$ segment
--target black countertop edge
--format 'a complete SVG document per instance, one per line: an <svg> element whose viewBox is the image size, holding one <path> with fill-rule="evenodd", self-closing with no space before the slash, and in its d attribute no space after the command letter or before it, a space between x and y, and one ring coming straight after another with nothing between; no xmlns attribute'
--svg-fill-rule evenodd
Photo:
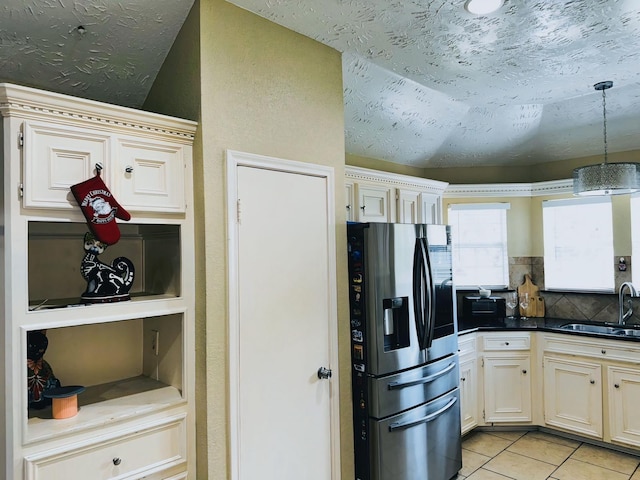
<svg viewBox="0 0 640 480"><path fill-rule="evenodd" d="M506 319L503 324L475 326L467 323L463 320L459 320L458 325L458 336L474 332L529 331L539 331L596 338L611 339L635 342L640 342L640 337L577 331L559 328L563 325L571 323L584 323L598 325L604 325L604 323L552 318L528 318L522 321L520 318ZM624 325L623 328L640 328L640 325ZM606 326L619 326L615 323L607 323Z"/></svg>

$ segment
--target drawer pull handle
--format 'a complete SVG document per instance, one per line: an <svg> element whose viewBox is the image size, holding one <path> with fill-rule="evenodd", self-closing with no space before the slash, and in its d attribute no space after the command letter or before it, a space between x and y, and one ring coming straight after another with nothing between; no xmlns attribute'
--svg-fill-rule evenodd
<svg viewBox="0 0 640 480"><path fill-rule="evenodd" d="M120 460L122 459L118 457L114 457L112 461L115 466L116 466L120 465L122 460Z"/></svg>
<svg viewBox="0 0 640 480"><path fill-rule="evenodd" d="M505 345L508 346L509 344L509 342L505 342Z"/></svg>
<svg viewBox="0 0 640 480"><path fill-rule="evenodd" d="M601 352L602 354L606 354L606 350L604 349L602 349Z"/></svg>
<svg viewBox="0 0 640 480"><path fill-rule="evenodd" d="M132 173L134 169L133 168L132 166L128 166L125 168L125 172L130 174L131 173Z"/></svg>

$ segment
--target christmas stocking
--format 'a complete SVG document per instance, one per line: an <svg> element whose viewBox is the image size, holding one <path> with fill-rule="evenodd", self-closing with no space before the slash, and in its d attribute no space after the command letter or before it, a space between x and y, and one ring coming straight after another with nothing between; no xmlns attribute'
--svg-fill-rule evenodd
<svg viewBox="0 0 640 480"><path fill-rule="evenodd" d="M88 225L92 232L99 241L109 245L115 244L120 239L120 232L115 219L116 217L123 220L127 221L132 217L114 198L111 193L102 180L99 171L97 175L90 179L75 185L71 186L71 190L87 221Z"/></svg>

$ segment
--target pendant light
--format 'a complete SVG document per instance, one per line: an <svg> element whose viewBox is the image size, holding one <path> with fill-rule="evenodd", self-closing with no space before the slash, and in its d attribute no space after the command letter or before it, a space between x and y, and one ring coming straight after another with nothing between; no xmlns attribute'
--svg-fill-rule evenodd
<svg viewBox="0 0 640 480"><path fill-rule="evenodd" d="M594 84L594 88L602 92L603 115L604 123L604 163L580 167L573 170L573 185L574 195L587 196L629 194L640 190L640 163L607 163L607 143L606 100L605 91L613 86L613 81L605 81Z"/></svg>

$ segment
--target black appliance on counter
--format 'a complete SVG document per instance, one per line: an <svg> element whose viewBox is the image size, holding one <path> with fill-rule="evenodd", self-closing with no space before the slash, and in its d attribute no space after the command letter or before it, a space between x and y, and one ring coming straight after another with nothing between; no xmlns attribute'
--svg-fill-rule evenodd
<svg viewBox="0 0 640 480"><path fill-rule="evenodd" d="M440 225L386 224L380 223L349 223L348 238L354 440L356 480L447 480L454 477L462 466L459 376L455 291L452 280L451 227Z"/></svg>
<svg viewBox="0 0 640 480"><path fill-rule="evenodd" d="M463 319L466 326L504 326L506 314L505 298L497 296L484 297L476 296L463 296Z"/></svg>

